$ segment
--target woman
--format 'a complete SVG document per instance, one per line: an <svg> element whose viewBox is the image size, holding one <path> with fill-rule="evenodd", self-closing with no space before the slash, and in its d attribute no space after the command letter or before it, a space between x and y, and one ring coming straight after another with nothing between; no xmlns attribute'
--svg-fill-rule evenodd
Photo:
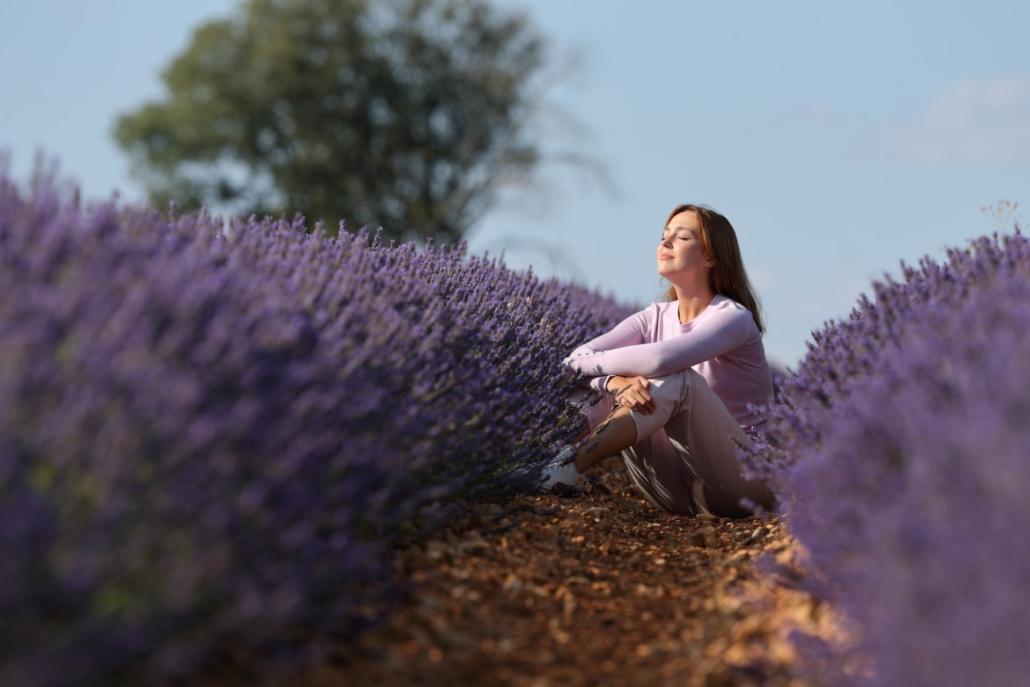
<svg viewBox="0 0 1030 687"><path fill-rule="evenodd" d="M620 453L633 481L653 504L669 512L685 514L704 512L730 517L749 516L748 501L771 509L774 498L765 483L744 479L737 453L740 446L749 446L756 426L765 421L751 405L762 405L772 401L773 385L762 342L764 326L742 261L734 229L724 216L705 206L687 204L676 207L668 217L656 250L658 273L671 282L666 301L654 303L624 320L608 332L576 348L562 363L590 377L589 388L575 394L572 400L587 418L588 431L544 468L543 489L581 483L583 472L602 458Z"/></svg>

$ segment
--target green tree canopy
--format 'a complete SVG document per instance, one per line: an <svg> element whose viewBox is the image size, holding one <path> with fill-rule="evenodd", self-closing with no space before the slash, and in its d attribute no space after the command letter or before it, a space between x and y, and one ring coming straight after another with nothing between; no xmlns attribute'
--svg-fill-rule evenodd
<svg viewBox="0 0 1030 687"><path fill-rule="evenodd" d="M542 156L526 130L537 103L537 77L546 65L548 45L523 15L499 12L483 0L247 0L232 18L209 23L197 29L188 48L162 73L168 96L118 118L114 136L130 157L153 203L272 214L303 213L310 221L325 219L327 232L334 233L341 218L351 226L382 226L390 238L432 237L437 241L457 241L495 200L500 183L528 177Z"/></svg>

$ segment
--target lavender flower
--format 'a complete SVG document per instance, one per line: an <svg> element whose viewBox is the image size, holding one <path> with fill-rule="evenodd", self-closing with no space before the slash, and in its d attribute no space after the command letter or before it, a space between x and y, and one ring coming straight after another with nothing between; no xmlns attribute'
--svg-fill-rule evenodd
<svg viewBox="0 0 1030 687"><path fill-rule="evenodd" d="M54 180L38 176L27 193L0 175L0 469L0 684L156 683L201 669L221 642L240 643L281 659L284 671L313 659L324 640L352 637L372 622L389 597L390 549L404 537L438 527L464 500L508 495L529 483L523 467L539 464L574 435L566 395L580 382L558 364L569 349L618 322L628 309L585 290L511 271L492 258L465 257L466 246L385 246L365 229L330 239L320 228L308 233L302 220L232 219L227 225L205 214L177 216L110 203L86 206L59 191Z"/></svg>
<svg viewBox="0 0 1030 687"><path fill-rule="evenodd" d="M783 383L782 403L774 407L766 440L748 459L748 468L773 480L790 530L811 554L810 590L834 602L861 630L855 647L830 647L799 637L798 648L807 657L809 674L843 685L950 685L1019 683L1030 667L1023 645L1028 634L1030 562L1027 447L1030 443L1030 347L1025 332L1030 321L1030 244L1018 229L1011 236L976 239L966 250L951 250L944 266L924 258L918 270L903 265L904 280L874 283L875 302L863 297L847 322L830 323L818 333L798 371ZM842 670L857 656L869 658L873 669L866 674Z"/></svg>

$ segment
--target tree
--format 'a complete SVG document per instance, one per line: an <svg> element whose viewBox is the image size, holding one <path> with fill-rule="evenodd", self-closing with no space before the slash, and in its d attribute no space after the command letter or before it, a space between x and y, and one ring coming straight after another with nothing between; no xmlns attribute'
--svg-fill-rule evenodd
<svg viewBox="0 0 1030 687"><path fill-rule="evenodd" d="M389 238L431 237L438 242L456 242L495 200L501 183L528 178L542 155L525 128L537 107L537 79L546 65L550 48L522 14L502 14L482 0L248 0L232 18L209 23L197 29L188 48L163 72L168 97L117 118L115 136L147 188L151 202L164 206L172 199L181 207L277 214L304 213L310 224L321 218L331 234L343 218L351 226L382 226Z"/></svg>

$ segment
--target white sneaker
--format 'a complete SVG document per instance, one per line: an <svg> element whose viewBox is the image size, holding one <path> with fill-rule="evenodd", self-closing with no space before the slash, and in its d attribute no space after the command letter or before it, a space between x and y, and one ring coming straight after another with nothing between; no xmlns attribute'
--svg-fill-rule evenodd
<svg viewBox="0 0 1030 687"><path fill-rule="evenodd" d="M552 491L559 483L571 487L581 485L585 481L583 473L575 466L574 462L577 452L572 446L566 446L556 457L543 467L542 473L542 481L539 489L544 492Z"/></svg>

